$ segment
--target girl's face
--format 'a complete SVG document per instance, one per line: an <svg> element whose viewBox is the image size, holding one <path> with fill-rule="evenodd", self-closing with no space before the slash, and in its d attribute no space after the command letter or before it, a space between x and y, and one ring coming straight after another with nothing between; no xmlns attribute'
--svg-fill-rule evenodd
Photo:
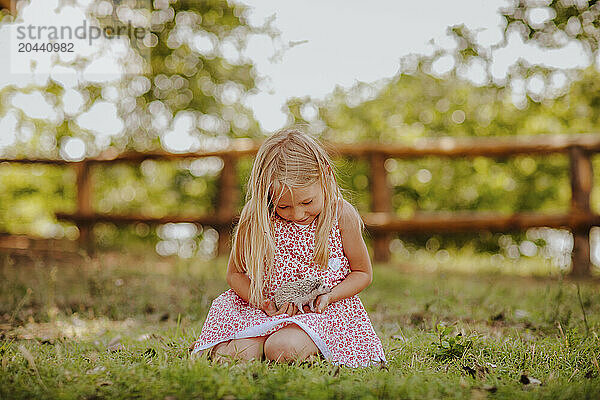
<svg viewBox="0 0 600 400"><path fill-rule="evenodd" d="M292 188L291 191L285 187L281 197L275 207L276 213L282 218L303 225L310 225L314 220L322 211L324 204L324 199L320 183L318 181L308 186L301 188Z"/></svg>

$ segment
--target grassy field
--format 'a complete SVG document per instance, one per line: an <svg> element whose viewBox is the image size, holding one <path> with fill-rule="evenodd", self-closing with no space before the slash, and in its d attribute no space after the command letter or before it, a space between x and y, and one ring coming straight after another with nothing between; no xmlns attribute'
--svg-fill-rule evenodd
<svg viewBox="0 0 600 400"><path fill-rule="evenodd" d="M21 262L9 256L0 256L0 399L51 398L77 399L148 398L166 399L203 398L233 399L268 398L370 398L437 399L441 398L498 399L544 398L549 399L600 399L600 281L574 282L556 276L531 278L492 274L463 274L397 265L375 265L373 284L360 295L386 351L389 365L358 369L342 368L323 362L285 365L260 362L213 365L205 358L191 359L187 348L199 333L213 298L228 288L224 279L225 259L207 262L104 253L93 259L83 257L68 265L40 260Z"/></svg>

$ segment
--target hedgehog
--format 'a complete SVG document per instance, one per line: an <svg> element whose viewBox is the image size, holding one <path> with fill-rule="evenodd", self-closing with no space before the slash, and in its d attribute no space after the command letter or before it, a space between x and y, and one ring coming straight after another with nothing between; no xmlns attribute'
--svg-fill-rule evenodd
<svg viewBox="0 0 600 400"><path fill-rule="evenodd" d="M304 313L303 308L304 305L308 304L312 312L315 312L314 303L315 300L319 295L331 292L331 288L325 286L320 278L308 278L286 283L277 289L274 296L275 303L278 309L287 302L295 305L298 309L300 313Z"/></svg>

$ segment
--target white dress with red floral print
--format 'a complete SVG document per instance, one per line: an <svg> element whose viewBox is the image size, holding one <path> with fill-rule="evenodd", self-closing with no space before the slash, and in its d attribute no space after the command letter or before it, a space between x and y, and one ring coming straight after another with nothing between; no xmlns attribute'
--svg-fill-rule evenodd
<svg viewBox="0 0 600 400"><path fill-rule="evenodd" d="M193 353L210 348L221 342L236 339L268 335L294 322L309 335L327 361L352 367L366 366L386 362L381 342L374 330L363 304L357 295L330 304L321 314L310 312L289 317L286 313L270 317L263 311L252 306L230 288L213 301L199 338L193 345ZM276 248L272 275L268 280L265 292L266 298L272 299L277 288L287 282L307 277L319 277L331 288L339 283L350 273L349 262L343 251L341 234L336 220L329 238L330 255L328 269L320 270L312 261L315 240L316 219L309 225L302 226L274 215L273 220Z"/></svg>

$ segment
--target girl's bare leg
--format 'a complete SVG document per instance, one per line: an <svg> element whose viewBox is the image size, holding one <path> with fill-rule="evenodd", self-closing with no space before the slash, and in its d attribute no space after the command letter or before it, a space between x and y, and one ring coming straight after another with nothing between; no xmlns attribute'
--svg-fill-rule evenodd
<svg viewBox="0 0 600 400"><path fill-rule="evenodd" d="M256 337L240 339L235 339L225 342L220 343L214 346L211 351L212 357L215 361L220 362L234 359L248 361L256 359L261 360L264 353L264 343L267 338L265 335L260 337Z"/></svg>
<svg viewBox="0 0 600 400"><path fill-rule="evenodd" d="M264 343L264 353L266 358L270 360L287 362L292 361L303 361L319 354L319 350L307 333L297 325L289 325L270 335Z"/></svg>

